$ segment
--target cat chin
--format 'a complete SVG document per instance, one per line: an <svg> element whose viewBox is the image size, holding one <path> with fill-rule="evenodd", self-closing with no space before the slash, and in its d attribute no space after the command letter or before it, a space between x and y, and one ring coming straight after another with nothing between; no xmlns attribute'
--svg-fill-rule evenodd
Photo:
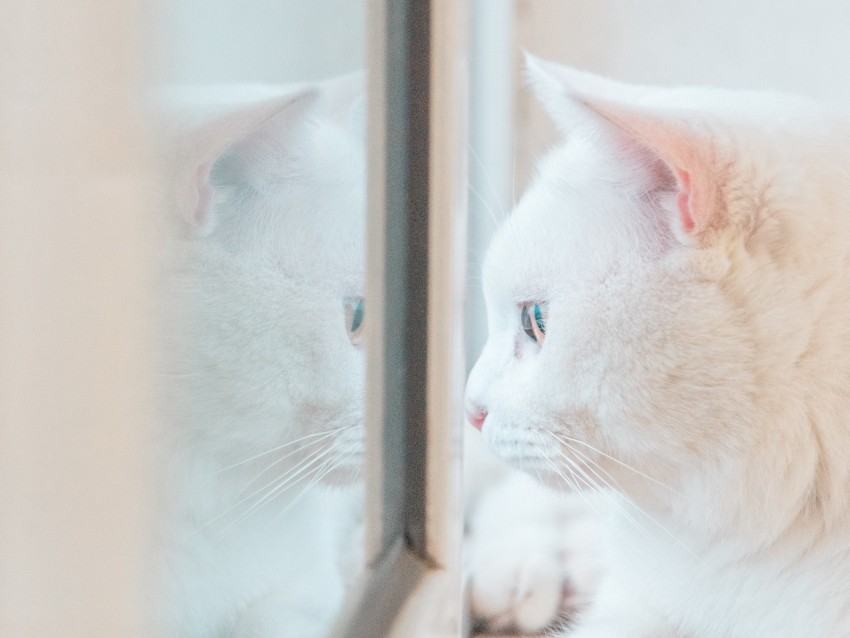
<svg viewBox="0 0 850 638"><path fill-rule="evenodd" d="M599 490L598 486L590 484L578 474L571 475L566 468L554 468L546 463L531 463L512 465L517 469L532 476L541 484L557 492L566 493L594 492Z"/></svg>
<svg viewBox="0 0 850 638"><path fill-rule="evenodd" d="M565 480L564 476L550 468L546 469L537 468L531 469L517 468L532 476L541 484L549 488L558 492L573 493L580 491L575 485Z"/></svg>
<svg viewBox="0 0 850 638"><path fill-rule="evenodd" d="M540 483L558 491L575 491L575 487L564 479L565 472L555 463L536 452L530 452L522 445L515 442L500 441L488 445L490 450L514 469L530 476Z"/></svg>

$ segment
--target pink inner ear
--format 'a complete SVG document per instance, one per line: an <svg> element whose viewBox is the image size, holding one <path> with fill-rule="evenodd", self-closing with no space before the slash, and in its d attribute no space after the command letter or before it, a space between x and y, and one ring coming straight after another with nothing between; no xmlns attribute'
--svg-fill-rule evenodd
<svg viewBox="0 0 850 638"><path fill-rule="evenodd" d="M676 198L676 202L682 227L685 232L690 233L695 229L696 225L694 212L695 200L691 186L691 181L690 174L685 170L679 169L675 169L675 173L679 189L679 192Z"/></svg>
<svg viewBox="0 0 850 638"><path fill-rule="evenodd" d="M705 188L699 150L704 141L690 131L670 122L638 113L632 113L613 108L596 105L588 105L625 132L632 142L636 141L657 154L672 172L676 180L678 188L676 202L681 230L687 234L692 234L706 222L705 217L710 211L710 202L705 199L710 193Z"/></svg>
<svg viewBox="0 0 850 638"><path fill-rule="evenodd" d="M205 225L208 219L209 213L209 207L211 202L213 190L209 182L209 175L211 167L211 162L207 162L199 166L196 171L195 180L197 199L196 207L192 215L192 219L197 226L201 227Z"/></svg>
<svg viewBox="0 0 850 638"><path fill-rule="evenodd" d="M626 143L638 143L656 154L666 165L676 179L678 190L675 201L678 212L680 228L685 234L692 235L704 229L713 213L714 197L710 167L705 160L711 140L688 124L687 120L680 120L665 113L654 113L607 102L604 98L597 101L589 98L580 98L581 103L606 119L626 134Z"/></svg>

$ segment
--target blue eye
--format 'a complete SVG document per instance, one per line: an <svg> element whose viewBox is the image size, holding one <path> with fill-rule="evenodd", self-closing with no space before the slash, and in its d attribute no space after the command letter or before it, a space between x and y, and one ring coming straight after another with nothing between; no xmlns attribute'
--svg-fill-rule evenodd
<svg viewBox="0 0 850 638"><path fill-rule="evenodd" d="M536 343L542 344L545 339L546 331L546 321L548 317L548 304L544 303L523 303L521 307L520 319L523 330L528 337Z"/></svg>
<svg viewBox="0 0 850 638"><path fill-rule="evenodd" d="M359 345L361 338L363 328L364 312L365 303L363 297L354 297L344 299L346 327L350 341L355 345Z"/></svg>

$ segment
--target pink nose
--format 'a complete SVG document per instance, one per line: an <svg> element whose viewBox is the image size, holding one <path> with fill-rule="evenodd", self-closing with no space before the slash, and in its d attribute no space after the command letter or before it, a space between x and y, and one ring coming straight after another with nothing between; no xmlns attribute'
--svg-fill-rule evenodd
<svg viewBox="0 0 850 638"><path fill-rule="evenodd" d="M481 430L488 413L486 410L477 407L471 408L466 408L466 418L476 429Z"/></svg>

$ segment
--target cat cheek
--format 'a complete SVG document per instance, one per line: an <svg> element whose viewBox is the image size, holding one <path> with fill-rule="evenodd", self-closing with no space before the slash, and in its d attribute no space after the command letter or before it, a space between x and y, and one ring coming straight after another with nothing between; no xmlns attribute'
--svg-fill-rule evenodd
<svg viewBox="0 0 850 638"><path fill-rule="evenodd" d="M197 167L195 176L196 204L191 215L191 221L195 227L201 230L208 230L207 228L210 216L210 209L213 193L213 188L209 180L209 176L211 168L211 163L209 162Z"/></svg>
<svg viewBox="0 0 850 638"><path fill-rule="evenodd" d="M523 339L524 335L521 336L514 337L514 346L513 351L514 355L514 359L521 360L523 355Z"/></svg>

